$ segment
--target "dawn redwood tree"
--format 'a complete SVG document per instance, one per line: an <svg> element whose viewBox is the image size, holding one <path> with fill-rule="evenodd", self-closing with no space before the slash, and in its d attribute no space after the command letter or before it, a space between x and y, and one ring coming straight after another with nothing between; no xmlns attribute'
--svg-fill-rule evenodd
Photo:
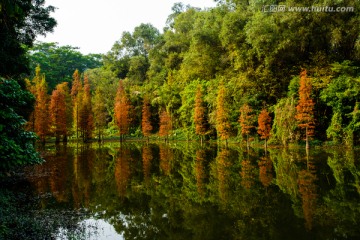
<svg viewBox="0 0 360 240"><path fill-rule="evenodd" d="M73 79L71 91L71 95L73 103L73 117L74 121L73 122L75 132L76 130L76 136L78 140L79 134L79 121L80 121L79 117L79 113L81 108L82 98L82 94L83 90L80 74L78 70L76 69L73 75Z"/></svg>
<svg viewBox="0 0 360 240"><path fill-rule="evenodd" d="M92 107L91 99L90 84L87 75L85 75L84 78L84 86L83 93L82 102L81 106L79 110L79 127L81 131L84 143L85 142L92 138L92 133L94 129L94 125Z"/></svg>
<svg viewBox="0 0 360 240"><path fill-rule="evenodd" d="M150 121L151 116L150 105L148 98L145 98L143 103L142 112L142 120L141 124L142 130L143 135L147 138L147 141L149 141L149 137L153 128L151 124L151 119Z"/></svg>
<svg viewBox="0 0 360 240"><path fill-rule="evenodd" d="M51 129L50 127L51 131L55 136L57 144L59 141L60 143L60 138L62 134L62 136L66 136L67 129L67 125L66 120L67 120L66 111L66 103L65 94L58 88L56 88L52 93L51 97L49 111L50 111Z"/></svg>
<svg viewBox="0 0 360 240"><path fill-rule="evenodd" d="M241 128L241 132L242 136L246 136L247 148L249 148L249 134L251 133L251 129L255 128L254 124L253 126L253 121L254 115L251 113L253 113L253 109L247 104L244 104L240 109L240 114L239 121Z"/></svg>
<svg viewBox="0 0 360 240"><path fill-rule="evenodd" d="M225 140L227 146L227 141L230 136L230 129L229 112L226 100L226 92L225 88L223 84L222 83L217 94L216 117L216 127L217 133L221 140Z"/></svg>
<svg viewBox="0 0 360 240"><path fill-rule="evenodd" d="M41 80L38 82L36 82L35 89L36 93L35 96L36 100L34 114L34 122L35 132L39 137L42 144L45 144L46 138L46 137L49 133L50 126L49 115L48 107L49 103L49 98L47 92L48 91L45 76L42 76Z"/></svg>
<svg viewBox="0 0 360 240"><path fill-rule="evenodd" d="M297 107L296 105L296 110L297 112L295 117L298 122L298 126L303 129L305 129L305 133L306 147L308 150L309 146L309 137L313 136L314 134L314 103L311 97L312 86L311 83L311 79L307 77L307 73L306 70L303 70L300 75L299 99L299 101Z"/></svg>
<svg viewBox="0 0 360 240"><path fill-rule="evenodd" d="M268 140L270 136L271 126L271 118L268 111L265 109L263 109L260 113L258 117L258 127L257 131L260 136L261 139L264 139L265 143L265 150L267 147L267 140Z"/></svg>
<svg viewBox="0 0 360 240"><path fill-rule="evenodd" d="M66 130L64 135L63 136L63 141L66 142L69 135L71 135L72 130L73 126L73 109L71 96L69 87L68 82L64 82L57 85L56 88L58 90L63 94L65 98L66 126Z"/></svg>
<svg viewBox="0 0 360 240"><path fill-rule="evenodd" d="M206 125L205 108L203 98L202 96L201 85L198 85L195 97L194 119L195 126L195 130L196 134L200 136L200 140L202 144L203 140L203 139L206 133Z"/></svg>
<svg viewBox="0 0 360 240"><path fill-rule="evenodd" d="M165 137L165 143L168 139L168 135L169 135L172 128L171 116L170 115L167 110L163 110L160 115L160 125L159 134L161 137Z"/></svg>
<svg viewBox="0 0 360 240"><path fill-rule="evenodd" d="M130 104L125 91L122 80L120 80L115 99L115 110L114 108L115 121L119 129L120 139L121 142L123 139L123 135L127 134L129 130L130 118Z"/></svg>
<svg viewBox="0 0 360 240"><path fill-rule="evenodd" d="M103 94L100 88L98 86L95 91L94 102L93 110L94 114L94 126L96 130L98 137L98 141L101 142L103 135L104 129L106 128L107 124L108 114Z"/></svg>
<svg viewBox="0 0 360 240"><path fill-rule="evenodd" d="M37 87L41 81L43 77L40 66L37 66L35 69L35 75L33 79L31 80L27 79L25 80L26 84L26 89L32 93L34 96L36 101L37 89ZM29 116L29 118L25 126L25 128L29 131L35 132L35 109L34 109Z"/></svg>

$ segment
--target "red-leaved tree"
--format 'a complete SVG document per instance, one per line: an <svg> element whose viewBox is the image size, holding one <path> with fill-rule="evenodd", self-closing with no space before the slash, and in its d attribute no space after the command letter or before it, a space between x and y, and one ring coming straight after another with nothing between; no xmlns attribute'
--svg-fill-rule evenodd
<svg viewBox="0 0 360 240"><path fill-rule="evenodd" d="M263 109L260 113L258 117L258 127L257 131L260 136L261 139L264 139L265 143L265 150L267 147L267 140L270 136L271 126L271 118L268 111L265 109Z"/></svg>
<svg viewBox="0 0 360 240"><path fill-rule="evenodd" d="M309 148L309 137L313 136L314 134L315 125L314 120L314 103L311 97L312 86L311 83L311 79L307 77L307 73L306 70L303 70L300 75L299 99L298 105L296 107L297 113L295 117L296 118L298 122L298 126L303 129L305 129L306 148Z"/></svg>
<svg viewBox="0 0 360 240"><path fill-rule="evenodd" d="M58 89L53 90L51 97L50 106L49 110L50 110L51 127L51 131L55 136L57 144L59 141L60 143L60 137L62 136L66 136L67 131L67 127L66 104L65 97L64 93L60 91L60 89L56 88Z"/></svg>
<svg viewBox="0 0 360 240"><path fill-rule="evenodd" d="M34 118L35 132L39 137L43 145L44 144L45 144L46 137L49 133L49 125L50 127L49 114L48 108L49 98L47 92L48 91L47 86L47 84L45 80L45 76L42 76L40 81L36 83L35 88L36 93L35 96L36 100L34 114Z"/></svg>
<svg viewBox="0 0 360 240"><path fill-rule="evenodd" d="M151 115L150 104L148 98L145 98L143 103L142 112L142 120L141 124L142 130L143 135L147 138L147 141L149 141L149 137L153 128L151 124Z"/></svg>
<svg viewBox="0 0 360 240"><path fill-rule="evenodd" d="M161 137L165 137L165 141L169 140L168 139L168 135L169 135L172 128L172 124L170 114L165 110L164 109L160 115L160 125L159 134Z"/></svg>
<svg viewBox="0 0 360 240"><path fill-rule="evenodd" d="M125 89L123 85L123 81L121 80L120 80L116 95L115 102L115 107L114 111L115 117L115 121L119 129L120 139L120 141L122 141L125 134L127 134L129 130L130 120L130 104L128 99L126 95Z"/></svg>

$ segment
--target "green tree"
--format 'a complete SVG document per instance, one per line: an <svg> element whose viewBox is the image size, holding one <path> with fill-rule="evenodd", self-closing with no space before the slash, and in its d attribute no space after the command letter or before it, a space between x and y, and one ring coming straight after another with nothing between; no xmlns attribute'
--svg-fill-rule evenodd
<svg viewBox="0 0 360 240"><path fill-rule="evenodd" d="M41 42L35 44L30 50L28 54L29 55L30 65L33 68L39 64L46 76L50 92L54 89L56 85L62 82L71 82L73 73L77 68L80 72L84 72L88 69L92 69L101 66L101 54L92 54L84 55L78 51L78 48L70 46L60 46L56 43L45 43Z"/></svg>
<svg viewBox="0 0 360 240"><path fill-rule="evenodd" d="M332 64L332 77L329 84L321 91L320 96L321 100L327 105L331 107L332 113L331 121L326 132L328 137L329 138L336 142L343 142L351 146L355 143L351 139L357 139L360 134L360 130L358 122L358 106L357 106L360 101L360 88L359 77L357 71L358 67L353 65L350 61L343 61L345 62Z"/></svg>
<svg viewBox="0 0 360 240"><path fill-rule="evenodd" d="M230 136L231 127L229 119L229 113L228 104L226 100L226 92L225 87L222 83L219 87L217 98L216 113L216 128L218 136L221 140L225 140L227 146L227 141Z"/></svg>
<svg viewBox="0 0 360 240"><path fill-rule="evenodd" d="M0 154L1 158L0 165L0 174L10 170L14 170L23 165L30 164L40 163L43 161L35 149L32 143L36 139L36 135L34 133L25 131L23 127L25 120L22 114L22 109L25 108L31 107L31 103L35 102L35 99L31 93L22 89L16 81L12 80L6 80L0 77Z"/></svg>
<svg viewBox="0 0 360 240"><path fill-rule="evenodd" d="M274 121L273 126L271 132L271 140L277 143L279 143L285 146L290 142L295 142L296 136L295 132L297 127L297 122L295 118L296 112L295 99L288 97L290 98L285 98L280 100L274 107Z"/></svg>
<svg viewBox="0 0 360 240"><path fill-rule="evenodd" d="M44 35L48 32L51 32L56 25L56 20L50 17L50 13L56 9L52 6L44 7L45 0L32 0L22 1L18 0L10 1L6 0L0 2L0 58L1 62L0 69L0 76L8 78L13 77L17 77L21 74L30 72L29 70L28 61L25 55L26 51L26 48L31 47L37 35Z"/></svg>

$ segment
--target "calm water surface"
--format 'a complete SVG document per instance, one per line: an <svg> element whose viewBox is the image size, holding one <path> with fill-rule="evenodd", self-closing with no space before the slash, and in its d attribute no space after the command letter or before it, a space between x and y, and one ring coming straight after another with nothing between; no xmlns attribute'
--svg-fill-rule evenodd
<svg viewBox="0 0 360 240"><path fill-rule="evenodd" d="M20 180L9 187L18 195L16 218L32 219L30 225L22 226L19 221L13 224L12 238L16 239L24 233L36 239L249 239L360 239L360 169L359 152L354 151L324 150L311 149L308 154L302 150L271 149L266 152L262 149L242 149L237 146L223 148L216 145L207 145L201 146L195 143L146 144L139 142L130 142L121 144L115 143L84 145L71 144L58 146L48 145L44 153L46 161L43 165L28 168Z"/></svg>

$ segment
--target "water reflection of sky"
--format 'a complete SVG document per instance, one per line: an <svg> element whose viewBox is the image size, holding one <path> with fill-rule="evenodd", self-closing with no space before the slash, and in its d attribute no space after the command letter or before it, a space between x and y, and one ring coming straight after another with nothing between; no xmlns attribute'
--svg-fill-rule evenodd
<svg viewBox="0 0 360 240"><path fill-rule="evenodd" d="M116 239L123 240L124 238L122 234L121 235L117 233L112 225L102 219L87 219L78 223L78 227L75 233L61 227L56 234L55 239L58 240L63 240L72 239L75 237L81 237L81 239L94 240L109 240Z"/></svg>

